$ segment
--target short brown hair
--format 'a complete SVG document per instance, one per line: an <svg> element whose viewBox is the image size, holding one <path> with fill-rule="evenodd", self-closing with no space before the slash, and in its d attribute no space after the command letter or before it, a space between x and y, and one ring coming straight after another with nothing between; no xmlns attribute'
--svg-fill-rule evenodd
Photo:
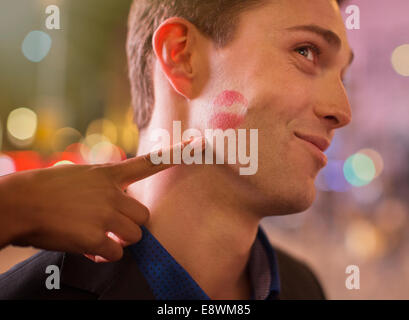
<svg viewBox="0 0 409 320"><path fill-rule="evenodd" d="M238 21L239 13L264 4L267 0L133 0L128 21L127 53L132 102L134 110L134 119L140 130L146 127L151 118L155 99L152 76L153 56L152 39L154 33L161 23L168 18L176 16L187 20L193 24L205 35L212 39L217 47L221 48L229 43L233 38Z"/></svg>

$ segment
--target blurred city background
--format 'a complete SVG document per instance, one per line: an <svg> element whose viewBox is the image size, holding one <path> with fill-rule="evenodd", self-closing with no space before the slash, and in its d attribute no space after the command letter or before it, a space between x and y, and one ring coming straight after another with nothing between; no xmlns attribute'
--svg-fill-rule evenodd
<svg viewBox="0 0 409 320"><path fill-rule="evenodd" d="M272 242L305 261L317 272L330 299L409 299L409 91L409 2L405 0L349 0L343 7L343 14L348 5L357 5L360 10L360 30L347 30L350 44L355 53L355 60L346 77L345 81L353 111L353 122L346 128L339 130L327 154L330 162L317 178L317 198L313 206L305 212L285 217L264 218L263 224ZM81 1L55 0L2 0L0 6L0 175L28 169L41 168L67 163L101 163L118 161L135 155L138 139L138 131L132 120L125 51L126 23L130 0L114 1L85 0ZM10 246L0 251L0 274L38 250L31 248L19 248ZM360 290L348 290L345 285L347 265L357 265L360 270ZM58 5L61 17L59 30L45 28L48 5Z"/></svg>

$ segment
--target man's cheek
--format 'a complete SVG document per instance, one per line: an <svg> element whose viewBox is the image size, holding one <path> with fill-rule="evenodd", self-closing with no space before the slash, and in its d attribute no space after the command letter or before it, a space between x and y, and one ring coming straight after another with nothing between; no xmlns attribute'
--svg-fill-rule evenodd
<svg viewBox="0 0 409 320"><path fill-rule="evenodd" d="M225 130L230 129L234 129L240 126L243 122L246 116L248 107L248 101L240 92L236 91L229 90L225 90L217 96L213 103L213 112L211 117L209 121L209 127L211 128Z"/></svg>

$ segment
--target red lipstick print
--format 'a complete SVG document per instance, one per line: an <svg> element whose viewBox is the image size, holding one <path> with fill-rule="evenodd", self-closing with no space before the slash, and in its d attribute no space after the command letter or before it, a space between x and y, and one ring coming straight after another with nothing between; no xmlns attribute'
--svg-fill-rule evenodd
<svg viewBox="0 0 409 320"><path fill-rule="evenodd" d="M213 104L214 106L214 114L210 120L210 126L214 128L218 128L224 130L237 128L244 120L245 116L247 112L248 102L246 98L240 93L236 91L226 91L217 96Z"/></svg>

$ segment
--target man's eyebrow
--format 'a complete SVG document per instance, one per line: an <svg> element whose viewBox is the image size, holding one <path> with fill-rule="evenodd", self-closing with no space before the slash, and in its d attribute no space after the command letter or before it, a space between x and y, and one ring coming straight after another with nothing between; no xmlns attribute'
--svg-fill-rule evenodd
<svg viewBox="0 0 409 320"><path fill-rule="evenodd" d="M322 28L322 27L315 25L311 24L313 25L303 25L295 26L287 28L287 30L294 31L306 31L314 33L322 37L328 44L337 48L338 50L341 46L341 40L337 34L330 30Z"/></svg>
<svg viewBox="0 0 409 320"><path fill-rule="evenodd" d="M296 31L305 31L314 33L322 37L329 45L335 47L337 51L341 48L341 44L342 44L341 40L338 35L334 32L328 29L323 28L317 25L312 24L310 25L302 25L290 27L285 30ZM351 50L350 52L350 56L348 64L349 65L351 64L354 58L354 54Z"/></svg>

